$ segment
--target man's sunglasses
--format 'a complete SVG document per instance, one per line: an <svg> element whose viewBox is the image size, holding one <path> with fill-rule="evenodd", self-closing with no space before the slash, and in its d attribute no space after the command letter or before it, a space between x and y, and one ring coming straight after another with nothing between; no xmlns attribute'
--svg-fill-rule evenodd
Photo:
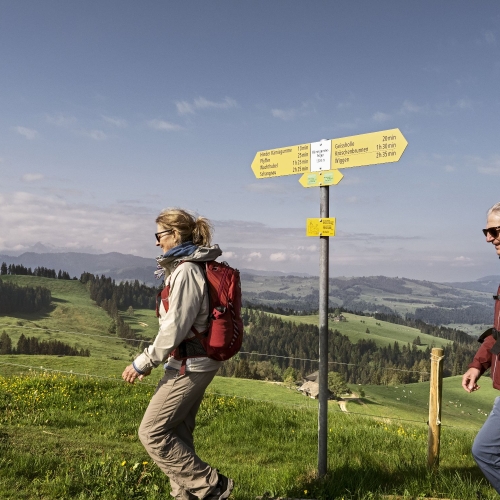
<svg viewBox="0 0 500 500"><path fill-rule="evenodd" d="M492 238L497 239L499 235L500 226L496 226L498 227L493 227L482 229L484 236L486 236L489 234Z"/></svg>
<svg viewBox="0 0 500 500"><path fill-rule="evenodd" d="M164 234L165 233L173 233L173 229L168 229L170 230L167 230L155 233L155 235L157 242L160 242L160 235Z"/></svg>

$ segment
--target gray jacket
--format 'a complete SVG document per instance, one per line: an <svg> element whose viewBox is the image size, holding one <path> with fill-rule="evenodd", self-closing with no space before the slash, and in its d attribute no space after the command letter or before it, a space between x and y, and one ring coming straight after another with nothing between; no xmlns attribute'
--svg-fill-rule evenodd
<svg viewBox="0 0 500 500"><path fill-rule="evenodd" d="M207 285L202 269L196 262L212 261L218 258L222 253L217 244L209 247L198 247L194 253L185 257L172 257L164 258L160 257L156 260L165 270L165 286L170 285L168 312L160 303L159 331L152 345L148 346L135 360L133 364L137 371L145 373L168 360L167 368L180 369L182 363L169 356L174 349L186 338L194 336L190 327L194 326L200 332L206 330L208 324L209 306ZM205 357L187 359L186 371L201 372L217 370L222 363Z"/></svg>

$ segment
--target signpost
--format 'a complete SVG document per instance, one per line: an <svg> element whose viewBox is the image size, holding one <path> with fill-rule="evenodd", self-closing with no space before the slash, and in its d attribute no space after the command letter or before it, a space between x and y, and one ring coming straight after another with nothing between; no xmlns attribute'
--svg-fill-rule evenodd
<svg viewBox="0 0 500 500"><path fill-rule="evenodd" d="M329 266L329 236L335 236L336 219L329 217L329 186L338 184L344 176L338 169L348 168L399 161L408 143L398 128L388 130L317 142L258 152L250 166L257 178L265 178L301 174L299 181L303 187L320 187L320 219L307 219L307 236L315 236L320 238L319 312L319 360L318 455L318 475L322 478L327 472L328 404L328 296Z"/></svg>
<svg viewBox="0 0 500 500"><path fill-rule="evenodd" d="M408 143L398 128L382 131L317 142L258 152L251 165L252 170L257 178L263 178L310 173L314 172L337 171L341 168L348 168L399 161ZM340 179L336 182L323 183L323 185L337 184L342 177L340 173Z"/></svg>

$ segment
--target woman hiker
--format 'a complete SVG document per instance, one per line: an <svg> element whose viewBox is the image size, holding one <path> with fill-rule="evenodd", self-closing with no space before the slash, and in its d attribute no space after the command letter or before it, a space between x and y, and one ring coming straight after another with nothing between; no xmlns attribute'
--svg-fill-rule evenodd
<svg viewBox="0 0 500 500"><path fill-rule="evenodd" d="M165 276L165 286L169 287L168 300L161 300L159 308L159 331L152 345L146 348L123 372L122 378L130 383L149 375L152 369L164 363L165 373L158 385L146 411L139 429L139 438L153 460L170 479L171 494L175 499L190 500L200 499L221 500L228 498L233 488L233 481L223 475L199 458L195 452L193 437L196 415L207 387L214 377L222 362L205 357L196 357L185 360L185 367L180 360L174 359L173 352L184 339L193 337L192 326L200 333L207 329L209 306L208 290L203 270L198 263L214 260L222 254L217 244L211 246L212 229L208 220L200 217L196 218L183 209L166 209L156 219L157 229L156 240L163 253L157 258L159 270L155 273Z"/></svg>
<svg viewBox="0 0 500 500"><path fill-rule="evenodd" d="M500 342L500 286L495 298L494 326L488 330L478 339L481 344L467 372L463 375L462 386L469 393L477 390L481 387L476 383L485 370L490 369L493 387L500 390L500 368L499 364ZM500 397L496 397L492 411L477 435L472 448L472 455L485 476L498 493L500 493ZM487 220L486 227L483 231L487 242L492 243L498 256L500 256L500 203L496 203L487 213Z"/></svg>

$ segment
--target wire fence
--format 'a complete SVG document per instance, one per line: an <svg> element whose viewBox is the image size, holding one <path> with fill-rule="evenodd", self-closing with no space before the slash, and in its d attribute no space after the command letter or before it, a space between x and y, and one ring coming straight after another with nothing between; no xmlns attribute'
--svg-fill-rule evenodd
<svg viewBox="0 0 500 500"><path fill-rule="evenodd" d="M0 366L11 366L31 370L54 373L58 373L69 376L76 376L109 381L120 384L128 384L120 378L79 372L71 370L64 370L39 366L29 365L18 363L6 362L0 361ZM274 399L262 399L214 391L209 388L206 392L207 395L213 395L223 397L233 398L267 404L283 406L296 409L305 410L316 410L318 406L316 401L308 398L308 404L287 402ZM353 416L368 417L381 420L423 424L427 423L422 420L400 417L394 415L383 415L372 413L362 413L334 407L330 404L328 409L329 413L340 413L347 416ZM151 383L147 381L137 379L135 383L142 386L148 386L156 389L157 383ZM442 424L443 427L458 429L469 429L468 427Z"/></svg>
<svg viewBox="0 0 500 500"><path fill-rule="evenodd" d="M137 339L125 338L109 335L90 334L81 332L70 331L39 327L30 327L22 325L16 325L0 323L0 327L5 327L32 330L41 330L48 333L51 332L63 333L73 335L111 339L117 341L129 342L130 341L141 343L146 341L144 339L138 340ZM319 363L319 359L303 358L255 352L241 351L237 354L242 355L265 357L280 359L286 359L295 361L306 362ZM380 367L380 370L389 371L395 371L423 375L430 375L430 372L424 371L409 370L391 367ZM337 365L357 367L361 367L361 365L352 363L333 361L328 361L328 365Z"/></svg>

